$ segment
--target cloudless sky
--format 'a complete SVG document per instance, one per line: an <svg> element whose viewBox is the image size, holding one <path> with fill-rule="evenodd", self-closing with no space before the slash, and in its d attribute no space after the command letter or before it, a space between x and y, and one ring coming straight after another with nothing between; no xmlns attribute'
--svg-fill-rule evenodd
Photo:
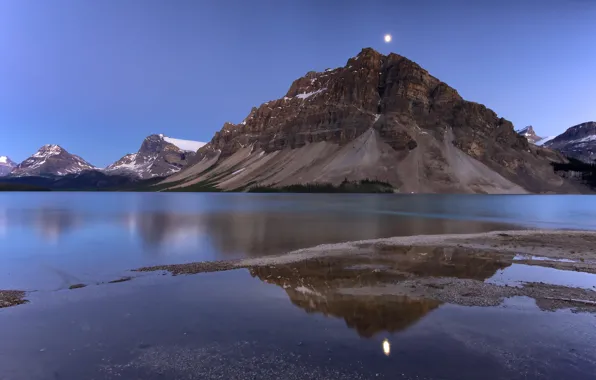
<svg viewBox="0 0 596 380"><path fill-rule="evenodd" d="M372 47L385 54L392 51L412 59L440 79L457 89L464 98L485 104L519 128L532 124L539 135L555 135L576 124L596 119L596 0L419 0L415 1L381 0L270 0L0 0L0 153L20 162L46 143L58 144L98 166L104 166L137 149L148 134L159 133L178 138L209 141L225 121L240 122L255 105L284 96L292 81L310 71L341 66L364 47ZM384 44L383 34L392 33L393 43Z"/></svg>

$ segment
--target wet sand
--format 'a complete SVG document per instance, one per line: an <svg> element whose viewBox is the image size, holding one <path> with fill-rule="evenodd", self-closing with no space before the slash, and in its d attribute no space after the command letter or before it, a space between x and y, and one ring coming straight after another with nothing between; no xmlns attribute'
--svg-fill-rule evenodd
<svg viewBox="0 0 596 380"><path fill-rule="evenodd" d="M353 298L365 302L388 302L387 297L401 297L470 306L493 306L501 304L505 298L524 296L533 298L542 310L570 309L578 311L596 312L596 246L596 233L581 231L531 231L507 231L465 235L433 235L389 238L319 246L278 256L231 261L205 262L140 268L138 271L168 271L175 275L220 271L242 268L247 268L253 276L288 289L293 289L313 302L319 299L329 303L336 299ZM518 280L503 280L511 267L522 274ZM549 268L550 272L540 276L532 275L532 267ZM559 277L565 280L563 286L552 279ZM527 271L529 279L523 279ZM581 275L581 281L575 278Z"/></svg>

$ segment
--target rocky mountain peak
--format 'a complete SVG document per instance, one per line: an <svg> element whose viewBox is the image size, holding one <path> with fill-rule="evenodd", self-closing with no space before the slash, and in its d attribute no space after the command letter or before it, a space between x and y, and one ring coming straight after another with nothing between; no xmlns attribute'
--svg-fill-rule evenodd
<svg viewBox="0 0 596 380"><path fill-rule="evenodd" d="M170 175L178 171L187 164L190 159L195 156L196 152L204 143L188 140L176 139L168 137L162 134L152 134L144 139L139 149L136 153L127 154L117 161L107 167L105 171L116 173L124 172L142 178L147 178Z"/></svg>
<svg viewBox="0 0 596 380"><path fill-rule="evenodd" d="M528 126L517 131L517 133L525 137L530 143L535 144L541 140L543 139L543 137L539 137L535 132L532 126Z"/></svg>
<svg viewBox="0 0 596 380"><path fill-rule="evenodd" d="M86 170L93 170L95 167L80 157L70 153L65 149L58 145L54 144L46 144L38 149L38 151L24 161L17 165L10 174L14 176L60 176L79 173Z"/></svg>
<svg viewBox="0 0 596 380"><path fill-rule="evenodd" d="M15 163L7 156L0 156L0 164L3 164L10 165Z"/></svg>
<svg viewBox="0 0 596 380"><path fill-rule="evenodd" d="M153 153L158 154L169 145L164 139L164 134L152 134L145 138L142 143L140 149L139 147L138 153L145 154ZM170 149L177 150L179 151L180 149L174 146L171 146Z"/></svg>
<svg viewBox="0 0 596 380"><path fill-rule="evenodd" d="M10 159L9 157L5 156L0 156L0 176L5 176L9 174L14 168L17 164Z"/></svg>
<svg viewBox="0 0 596 380"><path fill-rule="evenodd" d="M293 82L284 97L264 103L259 108L253 108L247 117L239 124L226 123L221 130L215 134L206 152L221 152L222 157L227 157L247 145L255 143L266 152L287 148L298 148L306 144L321 141L329 141L345 144L372 127L378 130L394 149L412 149L417 145L412 135L401 129L392 127L394 115L425 115L442 113L452 109L463 100L455 90L432 76L417 64L397 54L383 55L371 48L365 48L357 55L348 60L346 66L319 72L310 71ZM462 115L476 107L472 112L484 112L493 119L497 119L495 114L483 106L466 103L466 109L461 111ZM341 128L332 128L340 119L343 123Z"/></svg>
<svg viewBox="0 0 596 380"><path fill-rule="evenodd" d="M264 186L280 186L318 182L338 183L368 179L382 180L405 192L530 192L555 191L568 185L553 172L550 162L564 159L554 152L531 146L526 138L516 133L511 123L483 105L464 100L455 89L431 75L415 62L397 54L384 55L370 48L365 48L357 55L348 59L345 66L319 72L309 71L302 77L294 80L283 97L266 102L253 109L240 124L226 123L205 147L201 148L187 169L168 178L182 186L200 181L215 183L223 189L245 188L258 184Z"/></svg>
<svg viewBox="0 0 596 380"><path fill-rule="evenodd" d="M54 144L46 144L39 148L38 151L32 156L39 157L50 156L54 155L58 155L64 152L65 152L63 148L58 145Z"/></svg>

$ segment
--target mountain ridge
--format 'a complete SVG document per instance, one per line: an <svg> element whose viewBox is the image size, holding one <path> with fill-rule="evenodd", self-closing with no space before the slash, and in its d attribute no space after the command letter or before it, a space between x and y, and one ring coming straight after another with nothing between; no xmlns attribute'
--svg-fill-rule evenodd
<svg viewBox="0 0 596 380"><path fill-rule="evenodd" d="M554 174L550 162L561 162L566 159L557 153L529 144L526 138L517 134L512 124L481 104L463 100L457 91L430 74L416 63L396 54L383 55L370 48L365 48L356 56L349 59L344 67L317 72L310 71L304 76L293 81L284 97L253 107L243 122L236 124L226 123L189 163L188 167L162 182L177 188L203 183L213 184L224 191L258 185L271 187L324 182L337 184L344 180L353 181L372 179L388 182L401 192L486 192L490 193L569 192L577 191L574 185Z"/></svg>
<svg viewBox="0 0 596 380"><path fill-rule="evenodd" d="M556 150L568 157L575 158L587 163L593 163L596 159L596 122L591 121L578 124L567 129L566 131L550 140L544 144L545 147Z"/></svg>

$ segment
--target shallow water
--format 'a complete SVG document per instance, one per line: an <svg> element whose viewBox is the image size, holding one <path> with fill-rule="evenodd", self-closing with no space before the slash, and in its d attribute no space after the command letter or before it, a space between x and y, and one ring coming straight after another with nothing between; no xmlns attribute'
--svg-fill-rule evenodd
<svg viewBox="0 0 596 380"><path fill-rule="evenodd" d="M158 379L255 379L397 379L558 379L562 378L591 379L596 368L594 353L596 334L596 319L591 315L562 312L541 313L530 299L513 300L504 306L489 308L452 306L432 301L417 301L400 298L399 302L364 303L349 307L335 307L336 303L315 302L290 302L291 289L265 283L249 275L246 270L177 277L150 275L127 283L95 286L72 291L66 290L33 294L30 304L0 310L0 378L18 380L55 379L106 379L129 378ZM386 356L383 340L389 341L390 353Z"/></svg>
<svg viewBox="0 0 596 380"><path fill-rule="evenodd" d="M519 264L516 254L471 256L465 250L409 247L391 260L346 262L344 271L332 272L304 266L299 274L268 268L172 277L154 273L135 273L132 282L106 284L140 266L270 255L326 243L404 235L480 232L499 229L532 228L571 228L596 229L596 198L568 196L425 196L86 193L0 194L0 289L28 289L28 304L0 310L0 379L177 379L399 379L592 379L596 369L596 318L590 314L540 311L532 299L521 297L509 299L500 307L462 307L430 300L402 297L349 297L329 290L335 276L356 275L360 281L394 281L396 277L381 277L373 271L397 267L403 272L419 276L444 276L516 284L529 281L542 281L589 288L594 285L594 275ZM68 286L79 282L90 286L70 291Z"/></svg>
<svg viewBox="0 0 596 380"><path fill-rule="evenodd" d="M496 274L487 280L486 282L501 285L519 286L529 282L536 282L568 287L580 288L593 290L596 289L596 274L538 266L521 264L513 264L506 268L498 270Z"/></svg>

